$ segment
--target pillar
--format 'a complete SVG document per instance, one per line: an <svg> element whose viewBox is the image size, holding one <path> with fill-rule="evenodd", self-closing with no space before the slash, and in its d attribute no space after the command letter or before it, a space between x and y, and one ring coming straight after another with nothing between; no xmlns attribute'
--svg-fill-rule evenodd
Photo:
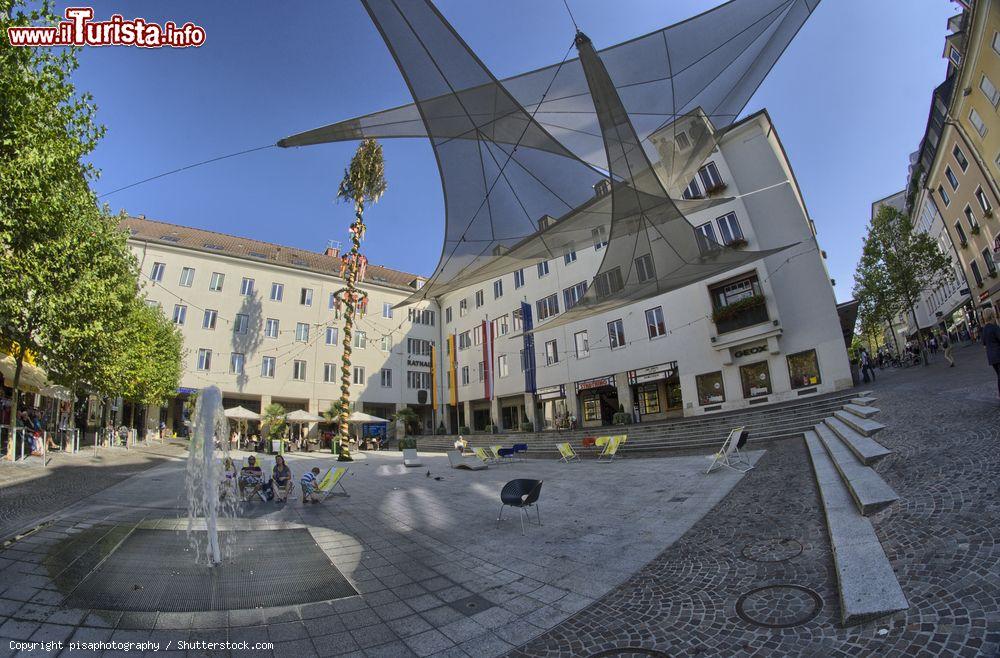
<svg viewBox="0 0 1000 658"><path fill-rule="evenodd" d="M459 402L462 406L464 411L464 422L467 427L472 428L472 412L470 400Z"/></svg>
<svg viewBox="0 0 1000 658"><path fill-rule="evenodd" d="M582 416L578 401L575 385L573 382L565 383L565 402L568 415L569 414L576 419L576 427L582 427Z"/></svg>
<svg viewBox="0 0 1000 658"><path fill-rule="evenodd" d="M542 430L539 420L539 416L537 410L537 405L535 399L535 395L532 393L524 393L524 403L525 415L527 419L532 425L534 433Z"/></svg>
<svg viewBox="0 0 1000 658"><path fill-rule="evenodd" d="M628 382L628 377L627 372L616 373L616 385L618 393L618 398L619 404L623 407L625 412L631 416L633 412L635 398L631 387Z"/></svg>
<svg viewBox="0 0 1000 658"><path fill-rule="evenodd" d="M500 417L500 403L498 397L494 397L490 402L490 413L492 422L498 429L498 431L501 426Z"/></svg>

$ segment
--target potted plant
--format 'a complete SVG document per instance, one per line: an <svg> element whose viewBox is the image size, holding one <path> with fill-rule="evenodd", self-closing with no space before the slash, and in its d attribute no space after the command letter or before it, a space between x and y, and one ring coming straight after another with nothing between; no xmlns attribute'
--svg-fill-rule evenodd
<svg viewBox="0 0 1000 658"><path fill-rule="evenodd" d="M471 434L470 429L469 427L465 425L461 425L459 428L459 434Z"/></svg>
<svg viewBox="0 0 1000 658"><path fill-rule="evenodd" d="M973 235L977 235L980 234L981 230L979 224L974 224L976 225L972 226L970 230Z"/></svg>
<svg viewBox="0 0 1000 658"><path fill-rule="evenodd" d="M444 421L441 421L437 429L437 434L440 435L446 435L447 431L443 422Z"/></svg>
<svg viewBox="0 0 1000 658"><path fill-rule="evenodd" d="M742 249L748 245L748 241L744 238L736 238L732 240L726 245L734 249Z"/></svg>
<svg viewBox="0 0 1000 658"><path fill-rule="evenodd" d="M964 238L960 240L960 247L964 249L965 247L966 249L968 245L968 241Z"/></svg>
<svg viewBox="0 0 1000 658"><path fill-rule="evenodd" d="M533 426L533 422L525 420L521 424L521 432L534 432Z"/></svg>
<svg viewBox="0 0 1000 658"><path fill-rule="evenodd" d="M728 305L715 309L712 316L713 322L717 323L732 319L746 311L757 308L766 304L765 296L760 295L755 295L738 300Z"/></svg>

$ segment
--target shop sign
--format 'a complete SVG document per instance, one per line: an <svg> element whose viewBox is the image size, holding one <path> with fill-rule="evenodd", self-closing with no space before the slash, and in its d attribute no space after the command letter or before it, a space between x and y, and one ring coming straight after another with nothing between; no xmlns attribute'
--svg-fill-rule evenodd
<svg viewBox="0 0 1000 658"><path fill-rule="evenodd" d="M554 385L556 386L545 387L537 390L536 395L538 400L560 399L565 397L565 390L564 385Z"/></svg>
<svg viewBox="0 0 1000 658"><path fill-rule="evenodd" d="M657 365L631 371L628 372L628 380L630 384L635 384L663 380L668 379L676 374L677 370L677 362L668 362L668 363Z"/></svg>
<svg viewBox="0 0 1000 658"><path fill-rule="evenodd" d="M417 367L421 367L430 368L432 363L429 360L425 361L415 359L411 357L408 357L407 362L408 366Z"/></svg>
<svg viewBox="0 0 1000 658"><path fill-rule="evenodd" d="M576 383L576 390L579 391L597 388L608 387L615 387L616 385L615 375L612 375L604 377L581 381Z"/></svg>
<svg viewBox="0 0 1000 658"><path fill-rule="evenodd" d="M979 294L979 301L981 302L986 301L989 297L989 291L985 291Z"/></svg>
<svg viewBox="0 0 1000 658"><path fill-rule="evenodd" d="M745 356L749 356L767 351L767 343L738 349L733 351L733 357L737 358Z"/></svg>
<svg viewBox="0 0 1000 658"><path fill-rule="evenodd" d="M198 389L194 388L179 387L177 390L177 394L192 394L197 393Z"/></svg>

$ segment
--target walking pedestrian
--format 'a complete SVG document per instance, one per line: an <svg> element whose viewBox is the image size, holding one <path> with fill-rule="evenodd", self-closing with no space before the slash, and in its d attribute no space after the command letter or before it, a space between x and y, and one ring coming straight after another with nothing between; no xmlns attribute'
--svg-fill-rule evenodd
<svg viewBox="0 0 1000 658"><path fill-rule="evenodd" d="M983 325L981 329L982 340L983 344L986 348L986 352L988 363L994 368L997 377L998 391L998 397L1000 397L1000 327L997 326L995 312L993 308L988 308L983 311Z"/></svg>
<svg viewBox="0 0 1000 658"><path fill-rule="evenodd" d="M860 362L863 379L863 383L868 383L875 380L875 375L871 357L868 353L866 348L862 348Z"/></svg>
<svg viewBox="0 0 1000 658"><path fill-rule="evenodd" d="M953 348L952 342L950 336L946 333L942 332L940 335L940 344L943 350L943 356L949 363L949 367L955 367L954 359L952 354Z"/></svg>

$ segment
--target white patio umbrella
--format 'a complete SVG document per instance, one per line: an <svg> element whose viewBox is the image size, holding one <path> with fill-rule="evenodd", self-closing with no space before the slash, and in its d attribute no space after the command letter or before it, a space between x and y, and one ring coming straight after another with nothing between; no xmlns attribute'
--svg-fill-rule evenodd
<svg viewBox="0 0 1000 658"><path fill-rule="evenodd" d="M22 368L20 380L20 386L22 390L33 392L37 392L47 385L47 380L45 371L41 368L25 361ZM16 368L16 363L14 358L7 354L0 354L0 372L3 375L5 382L8 386L12 385Z"/></svg>
<svg viewBox="0 0 1000 658"><path fill-rule="evenodd" d="M261 415L241 406L239 406L224 410L224 415L228 418L234 420L246 421L249 420L259 420Z"/></svg>
<svg viewBox="0 0 1000 658"><path fill-rule="evenodd" d="M382 422L386 423L390 422L389 420L361 412L355 411L349 416L348 421L350 423L373 423Z"/></svg>
<svg viewBox="0 0 1000 658"><path fill-rule="evenodd" d="M316 422L320 422L326 419L322 418L322 417L300 409L286 414L285 419L290 423L301 425Z"/></svg>

